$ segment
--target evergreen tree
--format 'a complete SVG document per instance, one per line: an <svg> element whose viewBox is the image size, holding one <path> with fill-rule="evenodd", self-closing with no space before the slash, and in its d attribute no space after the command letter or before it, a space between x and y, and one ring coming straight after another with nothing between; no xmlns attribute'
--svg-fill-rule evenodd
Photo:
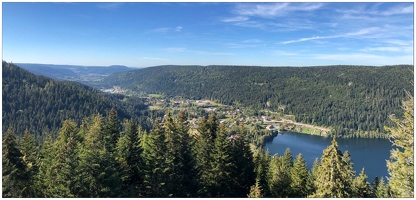
<svg viewBox="0 0 416 200"><path fill-rule="evenodd" d="M105 127L103 118L99 115L91 116L91 123L80 151L78 170L81 178L79 196L82 197L116 197L120 196L119 183L119 176L116 170L115 160L112 153L108 151L106 144L107 139L103 129Z"/></svg>
<svg viewBox="0 0 416 200"><path fill-rule="evenodd" d="M53 197L57 198L70 197L76 197L78 192L77 187L80 187L76 184L77 176L76 168L78 165L78 154L77 150L79 143L77 136L78 129L77 124L73 121L65 120L59 133L59 135L53 145L51 154L48 156L52 156L53 158L49 166L46 166L50 172L47 177L49 187L44 191L46 197Z"/></svg>
<svg viewBox="0 0 416 200"><path fill-rule="evenodd" d="M357 198L366 198L371 197L370 184L366 179L367 179L367 174L366 176L364 168L363 168L358 177L356 177L353 183L353 193L352 197Z"/></svg>
<svg viewBox="0 0 416 200"><path fill-rule="evenodd" d="M370 186L371 198L377 198L376 193L378 187L380 182L378 176L376 176Z"/></svg>
<svg viewBox="0 0 416 200"><path fill-rule="evenodd" d="M227 138L228 141L231 142L231 153L233 166L235 167L232 173L232 178L234 183L233 192L234 193L233 197L245 197L250 190L250 186L256 183L255 182L256 175L254 171L253 155L246 137L247 133L243 125L240 125L236 133L235 134L231 133Z"/></svg>
<svg viewBox="0 0 416 200"><path fill-rule="evenodd" d="M310 175L307 167L306 162L303 157L300 153L296 158L294 164L292 169L291 167L291 183L290 188L291 186L292 192L291 197L302 198L307 197L309 190L307 189L311 186L307 186L308 182L308 179Z"/></svg>
<svg viewBox="0 0 416 200"><path fill-rule="evenodd" d="M145 162L144 181L143 186L144 196L149 197L170 197L166 187L167 182L167 178L165 157L167 148L165 141L166 136L164 130L165 129L158 118L154 123L154 127L144 141L143 158Z"/></svg>
<svg viewBox="0 0 416 200"><path fill-rule="evenodd" d="M2 144L2 197L9 197L18 198L23 197L26 191L28 178L26 172L26 167L25 163L22 158L23 156L19 149L14 131L10 127L5 134Z"/></svg>
<svg viewBox="0 0 416 200"><path fill-rule="evenodd" d="M198 196L203 197L209 197L213 196L209 192L211 187L209 181L211 174L211 165L212 159L211 155L213 150L214 144L214 139L216 136L212 135L217 133L217 129L214 130L215 126L211 126L211 130L209 130L210 127L208 126L207 121L203 116L198 125L197 134L196 139L193 150L196 158L196 171L198 174L198 183L199 187ZM212 117L211 121L214 121L214 117Z"/></svg>
<svg viewBox="0 0 416 200"><path fill-rule="evenodd" d="M255 151L253 160L254 164L254 171L256 175L256 184L251 186L250 188L250 192L247 197L255 198L256 197L260 197L257 195L261 193L261 197L267 197L268 195L264 194L267 192L263 189L268 187L267 186L267 169L270 161L266 161L265 156L266 158L266 156L262 148L259 148Z"/></svg>
<svg viewBox="0 0 416 200"><path fill-rule="evenodd" d="M378 198L387 198L392 197L388 194L390 194L390 190L388 186L388 184L386 184L383 177L382 177L379 182L375 191L375 192L374 196Z"/></svg>
<svg viewBox="0 0 416 200"><path fill-rule="evenodd" d="M255 185L250 187L250 192L247 196L249 197L247 198L260 198L264 197L262 193L262 191L261 187L259 183L259 181L256 181Z"/></svg>
<svg viewBox="0 0 416 200"><path fill-rule="evenodd" d="M117 143L117 158L121 181L121 189L123 196L128 197L137 197L141 196L141 191L139 191L142 183L143 183L143 175L144 163L142 157L142 150L143 152L139 135L139 132L141 132L132 121L126 120L123 125L124 129Z"/></svg>
<svg viewBox="0 0 416 200"><path fill-rule="evenodd" d="M291 181L290 172L290 168L288 169L284 168L290 165L290 163L284 163L290 159L282 159L285 157L280 157L276 154L276 155L272 156L269 168L268 175L268 184L270 193L270 197L279 198L285 198L290 196L291 192L292 192L290 187Z"/></svg>
<svg viewBox="0 0 416 200"><path fill-rule="evenodd" d="M22 158L26 166L26 172L25 172L28 177L27 188L23 196L24 197L35 197L36 190L35 187L35 176L38 172L39 164L37 156L38 152L38 148L35 141L34 137L30 134L28 130L26 129L21 141L20 149L23 156Z"/></svg>
<svg viewBox="0 0 416 200"><path fill-rule="evenodd" d="M106 143L107 149L110 153L113 153L115 149L117 141L120 135L120 130L121 128L119 120L117 115L117 111L113 108L112 108L107 115L107 122L103 131Z"/></svg>
<svg viewBox="0 0 416 200"><path fill-rule="evenodd" d="M261 193L263 197L267 197L270 196L268 189L268 181L267 177L268 169L270 161L270 155L268 151L264 152L262 148L260 148L256 150L254 158L254 162L256 175L256 185L257 183L259 188L261 188L262 193Z"/></svg>
<svg viewBox="0 0 416 200"><path fill-rule="evenodd" d="M342 160L344 168L343 174L345 175L344 180L345 183L346 181L346 185L352 185L354 181L356 174L351 156L348 150L345 150L343 156L342 155ZM345 191L350 194L354 191L352 191L353 188L348 187L344 189L348 190L349 191Z"/></svg>
<svg viewBox="0 0 416 200"><path fill-rule="evenodd" d="M308 190L308 197L309 197L316 192L316 188L317 190L315 183L316 178L319 174L319 170L320 164L318 158L316 158L312 166L310 176L308 177L306 186Z"/></svg>
<svg viewBox="0 0 416 200"><path fill-rule="evenodd" d="M234 184L233 180L232 173L235 169L234 163L233 163L231 142L228 139L228 135L223 124L218 127L218 128L211 157L212 162L210 164L211 170L208 172L210 173L207 181L209 192L212 197L234 197L233 188Z"/></svg>
<svg viewBox="0 0 416 200"><path fill-rule="evenodd" d="M41 198L50 197L52 196L49 193L50 189L54 186L50 183L53 181L52 171L51 167L54 159L54 154L55 152L53 146L52 136L49 134L47 134L39 152L39 171L37 175L35 177L35 184L36 192L35 197Z"/></svg>
<svg viewBox="0 0 416 200"><path fill-rule="evenodd" d="M338 144L334 136L331 145L326 148L323 152L321 159L321 163L319 167L317 175L315 177L315 186L317 190L311 197L328 198L346 198L351 197L351 185L348 179L350 172L345 170L349 164L342 161L343 154L338 148Z"/></svg>
<svg viewBox="0 0 416 200"><path fill-rule="evenodd" d="M166 139L165 139L167 148L165 158L165 163L166 167L165 170L168 176L168 179L166 184L167 192L173 197L190 197L196 193L196 188L191 186L195 186L195 175L194 171L195 165L191 152L191 139L188 132L189 128L187 124L187 120L186 115L183 110L180 112L178 118L175 120L172 115L171 111L168 111L165 117L164 130L165 128Z"/></svg>
<svg viewBox="0 0 416 200"><path fill-rule="evenodd" d="M398 147L391 150L390 160L387 161L387 165L390 176L388 184L389 184L393 197L408 198L414 198L414 101L413 96L409 95L409 99L403 102L404 115L404 119L398 119L393 115L389 118L396 123L397 127L393 128L386 127L387 131L391 132L390 140L394 146Z"/></svg>

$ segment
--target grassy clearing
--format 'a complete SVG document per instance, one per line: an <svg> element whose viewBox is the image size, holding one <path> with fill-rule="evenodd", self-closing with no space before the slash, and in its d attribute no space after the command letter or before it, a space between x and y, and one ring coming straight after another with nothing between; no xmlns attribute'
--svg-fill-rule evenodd
<svg viewBox="0 0 416 200"><path fill-rule="evenodd" d="M153 106L149 106L149 110L158 110L162 109L161 106L157 106L151 105Z"/></svg>
<svg viewBox="0 0 416 200"><path fill-rule="evenodd" d="M151 97L158 98L163 98L163 95L159 94L150 94L147 96Z"/></svg>
<svg viewBox="0 0 416 200"><path fill-rule="evenodd" d="M318 129L307 127L303 126L301 130L301 133L304 133L314 135L321 135L321 131Z"/></svg>

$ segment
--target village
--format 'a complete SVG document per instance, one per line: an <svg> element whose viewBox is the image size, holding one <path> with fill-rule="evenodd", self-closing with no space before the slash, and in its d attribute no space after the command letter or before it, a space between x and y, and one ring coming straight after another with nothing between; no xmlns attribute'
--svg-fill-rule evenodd
<svg viewBox="0 0 416 200"><path fill-rule="evenodd" d="M315 135L326 136L330 129L328 128L305 124L294 121L294 115L282 115L276 112L265 110L260 112L257 116L252 114L252 112L245 111L244 108L224 105L211 100L207 100L203 99L197 100L177 98L164 98L162 95L152 94L145 98L150 110L151 109L170 109L174 111L178 111L184 109L188 112L189 122L191 126L195 129L198 127L198 123L202 116L208 116L211 111L215 113L219 122L228 126L229 127L242 124L248 129L265 130L273 132L289 131Z"/></svg>

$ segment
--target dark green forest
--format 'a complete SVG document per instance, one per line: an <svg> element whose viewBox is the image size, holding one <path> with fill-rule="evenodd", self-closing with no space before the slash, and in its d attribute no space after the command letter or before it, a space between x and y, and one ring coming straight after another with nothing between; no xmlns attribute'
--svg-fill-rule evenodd
<svg viewBox="0 0 416 200"><path fill-rule="evenodd" d="M133 119L148 131L152 125L152 120L147 116L154 116L156 117L164 113L151 113L151 111L145 111L146 107L140 98L128 97L121 95L110 95L95 89L76 82L62 81L58 81L42 76L37 76L13 64L9 63L3 61L2 66L2 128L3 134L10 126L18 133L22 134L28 128L36 138L42 140L44 133L51 133L55 136L61 126L63 121L67 119L74 119L78 124L84 118L96 113L106 114L111 108L115 108L122 119Z"/></svg>
<svg viewBox="0 0 416 200"><path fill-rule="evenodd" d="M113 108L107 116L93 115L83 119L81 125L72 120L65 120L56 139L49 136L43 144L37 145L30 131L26 131L19 143L13 129L9 128L3 137L3 197L137 197L347 197L389 197L391 191L384 179L376 179L370 184L363 168L359 176L355 176L352 159L347 151L343 153L339 150L334 136L333 143L324 150L320 161L316 160L310 172L301 154L294 158L289 149L282 156L269 154L261 149L252 151L246 138L247 131L241 126L235 130L231 130L219 123L214 114L200 122L197 134L189 134L189 127L184 110L174 117L169 111L164 118L157 119L152 130L147 132L129 120L120 121L116 112Z"/></svg>
<svg viewBox="0 0 416 200"><path fill-rule="evenodd" d="M327 127L331 127L334 135L346 137L388 137L383 127L389 124L388 115L393 114L402 116L400 105L406 96L405 90L413 94L413 66L408 65L378 67L366 66L334 66L312 67L265 67L243 66L161 66L145 68L123 73L115 73L106 78L104 82L106 87L119 86L126 88L134 92L156 93L171 97L180 97L194 99L210 99L226 105L239 105L252 110L269 109L289 115L295 115L296 121L304 123Z"/></svg>

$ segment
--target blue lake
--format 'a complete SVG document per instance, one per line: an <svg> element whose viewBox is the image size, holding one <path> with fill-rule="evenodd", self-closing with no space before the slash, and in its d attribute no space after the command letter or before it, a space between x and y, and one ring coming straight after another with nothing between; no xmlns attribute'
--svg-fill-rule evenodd
<svg viewBox="0 0 416 200"><path fill-rule="evenodd" d="M339 149L343 152L348 149L353 162L355 170L358 176L363 166L368 177L367 179L370 183L374 180L375 176L382 177L388 177L386 162L389 158L392 145L389 140L385 139L350 138L350 139L337 138ZM289 148L293 155L294 160L299 153L302 154L310 170L315 159L316 158L320 159L324 149L328 147L331 143L332 138L327 138L319 136L290 132L283 132L281 133L273 139L273 141L266 144L264 149L269 151L272 155L274 154L283 155L285 150Z"/></svg>

